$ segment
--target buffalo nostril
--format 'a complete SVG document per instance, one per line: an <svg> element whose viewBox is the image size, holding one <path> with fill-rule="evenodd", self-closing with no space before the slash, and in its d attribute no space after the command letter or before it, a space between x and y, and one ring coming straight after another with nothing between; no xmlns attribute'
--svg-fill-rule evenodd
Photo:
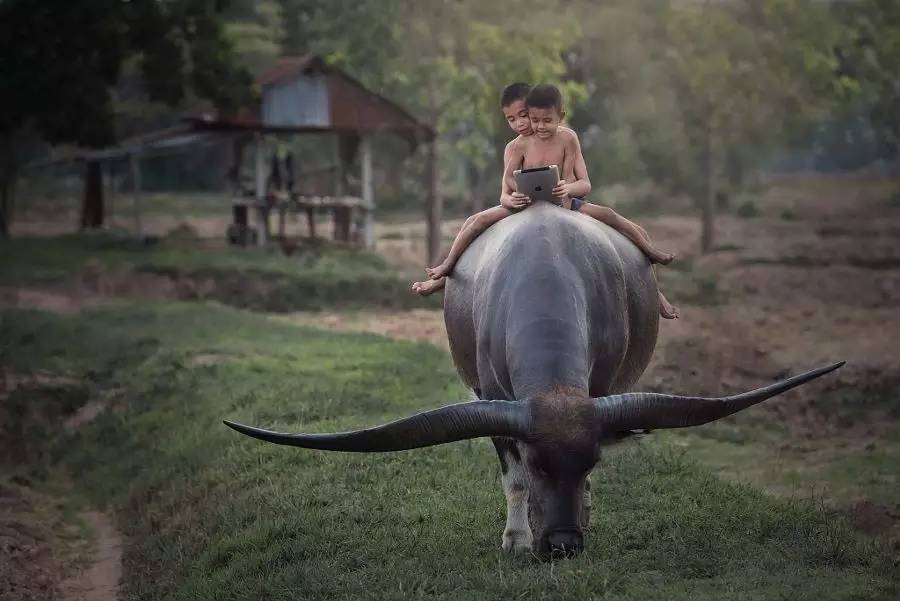
<svg viewBox="0 0 900 601"><path fill-rule="evenodd" d="M583 549L583 537L580 531L572 530L557 530L549 533L546 539L546 543L545 547L551 558L570 558L580 553Z"/></svg>

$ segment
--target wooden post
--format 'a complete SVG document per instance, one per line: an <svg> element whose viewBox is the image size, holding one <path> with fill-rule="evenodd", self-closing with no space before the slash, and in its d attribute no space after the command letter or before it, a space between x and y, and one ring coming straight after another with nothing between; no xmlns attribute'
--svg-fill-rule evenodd
<svg viewBox="0 0 900 601"><path fill-rule="evenodd" d="M427 219L427 258L429 266L435 264L440 252L441 241L442 199L440 195L437 144L437 138L429 143L428 148L427 168L428 190Z"/></svg>
<svg viewBox="0 0 900 601"><path fill-rule="evenodd" d="M136 235L138 239L143 239L140 196L141 190L141 177L139 161L137 154L133 153L129 155L132 178L133 208Z"/></svg>
<svg viewBox="0 0 900 601"><path fill-rule="evenodd" d="M340 134L336 134L334 140L335 140L334 147L335 181L334 179L334 197L340 197L345 195L345 189L344 164L341 149L341 143Z"/></svg>
<svg viewBox="0 0 900 601"><path fill-rule="evenodd" d="M278 207L278 239L282 241L286 240L286 221L287 203L281 202L279 200Z"/></svg>
<svg viewBox="0 0 900 601"><path fill-rule="evenodd" d="M114 218L115 192L115 175L112 168L113 164L110 160L106 164L105 176L107 185L107 197L108 199L107 208L108 206L107 215L111 226Z"/></svg>
<svg viewBox="0 0 900 601"><path fill-rule="evenodd" d="M310 239L316 239L315 218L315 211L313 207L307 206L305 210L307 217L309 231L309 235Z"/></svg>
<svg viewBox="0 0 900 601"><path fill-rule="evenodd" d="M267 201L265 195L265 187L266 179L264 149L264 138L262 133L256 133L255 138L255 203L257 211L257 244L262 247L267 243L268 227L268 214Z"/></svg>
<svg viewBox="0 0 900 601"><path fill-rule="evenodd" d="M85 164L84 186L81 213L81 229L98 228L103 226L104 211L103 200L103 191L101 163L97 160L88 160Z"/></svg>
<svg viewBox="0 0 900 601"><path fill-rule="evenodd" d="M714 220L716 208L715 173L714 148L712 130L712 126L707 124L704 147L705 154L703 158L705 173L701 174L705 177L703 189L701 225L701 254L706 254L712 250L714 242Z"/></svg>
<svg viewBox="0 0 900 601"><path fill-rule="evenodd" d="M376 241L374 211L375 206L373 172L372 161L372 145L371 136L364 136L361 141L361 161L362 197L365 204L364 211L363 240L364 244L367 249L374 249Z"/></svg>

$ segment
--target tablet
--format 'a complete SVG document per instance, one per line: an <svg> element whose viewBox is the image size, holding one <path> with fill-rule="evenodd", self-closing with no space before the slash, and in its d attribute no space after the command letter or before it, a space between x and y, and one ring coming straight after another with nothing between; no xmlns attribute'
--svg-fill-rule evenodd
<svg viewBox="0 0 900 601"><path fill-rule="evenodd" d="M558 203L558 199L551 193L553 189L559 181L559 174L557 165L518 170L514 171L514 175L517 191L527 196L533 201L542 200L555 203Z"/></svg>

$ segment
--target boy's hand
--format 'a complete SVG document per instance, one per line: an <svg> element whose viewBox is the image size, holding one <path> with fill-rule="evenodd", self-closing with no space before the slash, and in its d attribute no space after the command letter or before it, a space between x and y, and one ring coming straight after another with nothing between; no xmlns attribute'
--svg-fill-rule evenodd
<svg viewBox="0 0 900 601"><path fill-rule="evenodd" d="M569 184L564 180L560 180L557 184L553 189L552 194L560 199L561 201L566 199L569 195Z"/></svg>
<svg viewBox="0 0 900 601"><path fill-rule="evenodd" d="M501 196L501 205L506 208L512 210L516 210L521 209L531 204L530 198L524 194L517 192Z"/></svg>

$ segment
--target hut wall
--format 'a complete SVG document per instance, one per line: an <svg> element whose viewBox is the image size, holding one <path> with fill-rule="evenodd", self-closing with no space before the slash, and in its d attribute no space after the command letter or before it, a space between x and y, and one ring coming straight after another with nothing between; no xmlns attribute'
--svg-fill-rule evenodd
<svg viewBox="0 0 900 601"><path fill-rule="evenodd" d="M325 75L315 74L299 75L282 82L266 86L263 93L262 113L263 123L268 126L288 127L317 126L326 127L331 126L328 88Z"/></svg>

